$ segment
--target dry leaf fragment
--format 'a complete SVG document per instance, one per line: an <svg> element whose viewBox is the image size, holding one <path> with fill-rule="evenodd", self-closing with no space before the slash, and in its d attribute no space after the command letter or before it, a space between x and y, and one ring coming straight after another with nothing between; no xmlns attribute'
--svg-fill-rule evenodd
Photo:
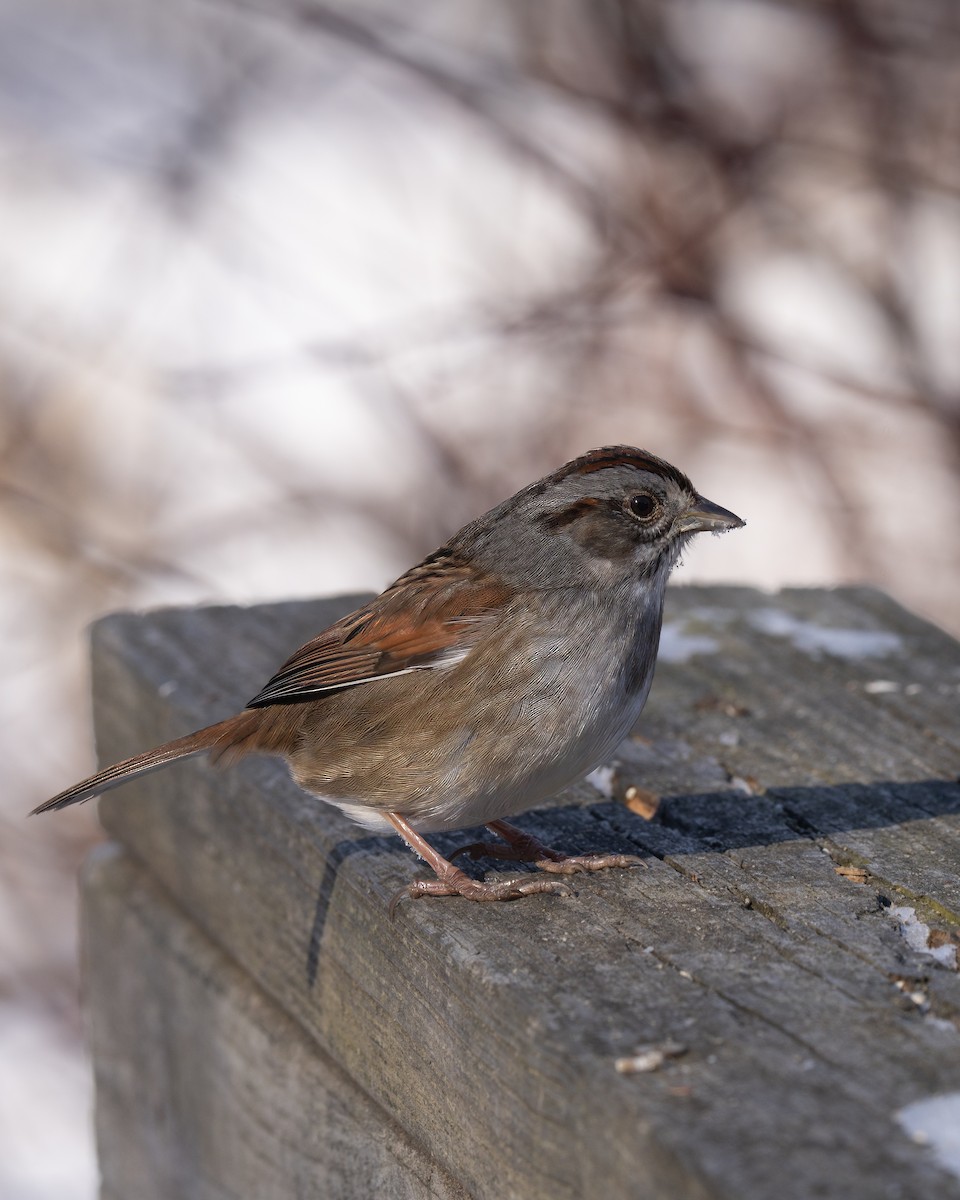
<svg viewBox="0 0 960 1200"><path fill-rule="evenodd" d="M642 1047L634 1055L617 1059L614 1064L618 1073L624 1074L647 1073L659 1070L668 1059L680 1057L687 1053L687 1047L679 1042L667 1041L659 1044Z"/></svg>
<svg viewBox="0 0 960 1200"><path fill-rule="evenodd" d="M650 820L656 815L661 801L661 797L657 793L631 784L625 789L623 801L627 808L646 820Z"/></svg>
<svg viewBox="0 0 960 1200"><path fill-rule="evenodd" d="M852 882L863 884L867 882L869 878L869 872L864 868L852 865L839 865L834 868L836 873L842 877L848 879Z"/></svg>

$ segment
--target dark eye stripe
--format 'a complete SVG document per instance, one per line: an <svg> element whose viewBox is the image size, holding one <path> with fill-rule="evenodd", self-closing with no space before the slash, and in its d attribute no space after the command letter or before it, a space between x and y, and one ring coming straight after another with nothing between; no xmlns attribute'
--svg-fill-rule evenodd
<svg viewBox="0 0 960 1200"><path fill-rule="evenodd" d="M556 512L544 515L541 519L541 523L547 528L554 530L563 528L590 512L599 506L600 501L595 498L584 498Z"/></svg>

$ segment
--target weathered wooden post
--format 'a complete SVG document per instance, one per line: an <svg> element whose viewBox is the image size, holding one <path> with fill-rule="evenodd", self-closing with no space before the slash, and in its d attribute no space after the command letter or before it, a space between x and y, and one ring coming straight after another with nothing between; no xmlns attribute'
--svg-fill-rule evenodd
<svg viewBox="0 0 960 1200"><path fill-rule="evenodd" d="M910 1103L960 1092L960 978L956 970L960 905L960 645L870 589L788 591L774 598L749 589L673 588L657 682L640 727L596 786L584 784L518 821L559 847L620 848L648 856L649 868L577 878L577 896L478 906L458 899L402 903L392 924L386 914L391 895L420 868L398 841L372 837L299 791L274 761L253 761L221 774L196 760L139 781L100 803L111 842L92 857L83 884L83 972L97 1087L97 1122L104 1200L282 1200L298 1198L659 1198L960 1197L960 1178L909 1130ZM356 602L346 600L116 616L99 623L94 636L96 724L102 758L114 760L239 708L288 652Z"/></svg>

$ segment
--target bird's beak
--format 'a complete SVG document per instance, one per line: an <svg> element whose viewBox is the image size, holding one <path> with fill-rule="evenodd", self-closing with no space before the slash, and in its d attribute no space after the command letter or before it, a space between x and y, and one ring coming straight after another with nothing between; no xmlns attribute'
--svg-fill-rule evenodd
<svg viewBox="0 0 960 1200"><path fill-rule="evenodd" d="M714 532L719 533L744 526L745 522L733 513L710 501L701 496L697 495L693 504L680 516L676 527L678 532L691 534L701 532Z"/></svg>

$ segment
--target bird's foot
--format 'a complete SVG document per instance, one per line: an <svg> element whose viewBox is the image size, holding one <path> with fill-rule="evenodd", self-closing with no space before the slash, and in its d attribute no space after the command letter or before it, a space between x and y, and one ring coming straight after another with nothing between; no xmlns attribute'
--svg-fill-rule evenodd
<svg viewBox="0 0 960 1200"><path fill-rule="evenodd" d="M475 880L437 852L418 834L400 814L388 812L387 817L410 848L432 867L436 875L435 879L415 881L394 894L389 906L389 916L392 921L398 903L405 897L416 898L424 896L459 896L476 901L506 901L537 893L571 894L571 888L565 883L528 876L513 879L490 881Z"/></svg>
<svg viewBox="0 0 960 1200"><path fill-rule="evenodd" d="M570 874L595 871L615 867L624 868L647 865L638 856L612 853L580 855L568 855L544 845L539 839L504 821L490 822L487 827L505 842L476 842L460 847L450 855L451 860L464 853L474 860L484 857L531 863L544 872L558 874Z"/></svg>
<svg viewBox="0 0 960 1200"><path fill-rule="evenodd" d="M570 887L561 881L548 880L529 875L514 879L489 881L473 879L450 863L450 870L438 875L436 879L416 880L400 890L391 900L389 914L392 920L397 904L404 898L418 898L426 896L459 896L474 901L509 901L533 894L550 893L560 895L572 895Z"/></svg>
<svg viewBox="0 0 960 1200"><path fill-rule="evenodd" d="M571 874L603 870L609 868L622 868L647 867L646 862L638 856L613 853L599 853L584 855L562 856L558 858L548 858L537 860L534 865L542 871L558 874Z"/></svg>

